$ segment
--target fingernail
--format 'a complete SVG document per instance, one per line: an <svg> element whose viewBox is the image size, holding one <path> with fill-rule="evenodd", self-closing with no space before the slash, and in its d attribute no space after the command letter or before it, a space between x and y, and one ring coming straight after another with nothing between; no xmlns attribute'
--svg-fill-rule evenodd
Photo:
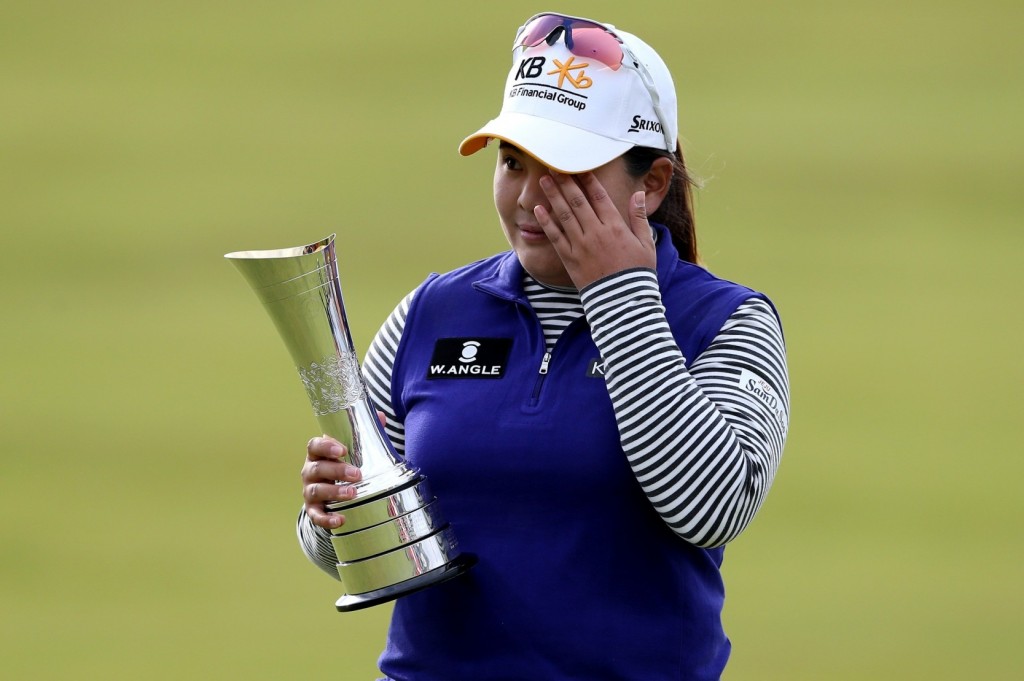
<svg viewBox="0 0 1024 681"><path fill-rule="evenodd" d="M351 480L356 481L361 479L361 470L354 466L350 465L346 467L346 477Z"/></svg>
<svg viewBox="0 0 1024 681"><path fill-rule="evenodd" d="M539 181L543 189L549 189L553 187L554 182L552 178L548 176L542 176Z"/></svg>
<svg viewBox="0 0 1024 681"><path fill-rule="evenodd" d="M338 444L333 444L329 450L331 455L336 458L341 458L344 453L344 449Z"/></svg>

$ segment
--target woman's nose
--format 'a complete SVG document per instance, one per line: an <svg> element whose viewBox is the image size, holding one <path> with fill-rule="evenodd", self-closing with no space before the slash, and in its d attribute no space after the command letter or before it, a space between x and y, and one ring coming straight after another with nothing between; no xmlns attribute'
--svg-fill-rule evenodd
<svg viewBox="0 0 1024 681"><path fill-rule="evenodd" d="M543 190L540 185L540 178L548 174L546 171L543 172L530 173L528 178L524 182L520 192L519 202L521 208L532 214L534 207L540 205L549 209L547 198Z"/></svg>

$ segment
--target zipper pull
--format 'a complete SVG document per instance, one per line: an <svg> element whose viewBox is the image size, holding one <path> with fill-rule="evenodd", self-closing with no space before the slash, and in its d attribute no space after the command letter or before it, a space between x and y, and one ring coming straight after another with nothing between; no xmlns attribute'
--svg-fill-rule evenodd
<svg viewBox="0 0 1024 681"><path fill-rule="evenodd" d="M545 352L542 361L539 371L540 375L547 375L548 371L549 364L552 356L550 352Z"/></svg>

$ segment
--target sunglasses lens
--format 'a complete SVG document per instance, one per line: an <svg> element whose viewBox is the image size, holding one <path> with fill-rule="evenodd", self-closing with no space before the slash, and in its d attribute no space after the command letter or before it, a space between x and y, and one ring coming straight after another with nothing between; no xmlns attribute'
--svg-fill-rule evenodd
<svg viewBox="0 0 1024 681"><path fill-rule="evenodd" d="M533 47L539 44L548 37L552 31L558 27L563 25L565 19L559 15L545 14L537 17L523 28L520 39L517 46L529 47Z"/></svg>
<svg viewBox="0 0 1024 681"><path fill-rule="evenodd" d="M573 25L571 32L572 41L571 52L580 57L596 60L616 71L620 66L623 58L623 51L617 38L602 27L589 24Z"/></svg>
<svg viewBox="0 0 1024 681"><path fill-rule="evenodd" d="M535 18L524 27L517 42L517 46L532 47L538 45L550 36L552 32L561 27L568 33L563 40L573 54L582 57L597 60L616 71L621 64L623 53L618 39L603 26L590 21L553 14L544 14Z"/></svg>

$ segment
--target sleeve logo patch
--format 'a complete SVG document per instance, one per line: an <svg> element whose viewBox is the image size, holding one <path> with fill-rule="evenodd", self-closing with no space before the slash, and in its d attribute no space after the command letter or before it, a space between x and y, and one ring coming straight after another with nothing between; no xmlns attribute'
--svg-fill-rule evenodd
<svg viewBox="0 0 1024 681"><path fill-rule="evenodd" d="M427 372L426 379L450 379L459 378L482 379L496 379L504 376L512 343L512 338L461 337L463 338L443 338L436 341L434 351Z"/></svg>
<svg viewBox="0 0 1024 681"><path fill-rule="evenodd" d="M783 403L772 386L756 374L745 369L741 369L739 379L741 388L752 395L758 400L763 403L781 426L783 434L787 432L788 417L783 407Z"/></svg>

